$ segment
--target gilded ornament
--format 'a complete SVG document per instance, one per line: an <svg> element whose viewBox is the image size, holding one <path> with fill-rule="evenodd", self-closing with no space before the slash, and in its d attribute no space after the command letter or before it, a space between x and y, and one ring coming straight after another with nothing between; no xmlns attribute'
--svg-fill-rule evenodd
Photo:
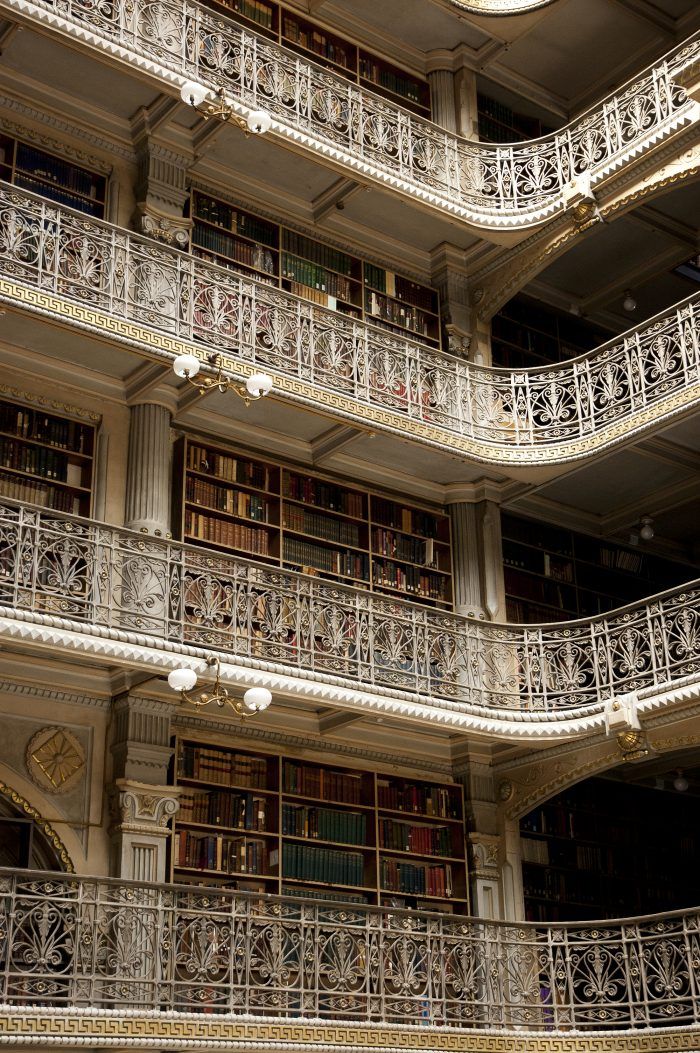
<svg viewBox="0 0 700 1053"><path fill-rule="evenodd" d="M47 727L36 733L27 746L25 763L32 780L43 789L54 794L62 794L72 788L84 775L86 763L85 752L83 746L73 733L65 729L54 727Z"/></svg>

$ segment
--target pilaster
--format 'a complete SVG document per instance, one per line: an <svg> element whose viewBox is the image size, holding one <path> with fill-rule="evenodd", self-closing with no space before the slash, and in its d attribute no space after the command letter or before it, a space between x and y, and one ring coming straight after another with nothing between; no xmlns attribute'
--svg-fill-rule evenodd
<svg viewBox="0 0 700 1053"><path fill-rule="evenodd" d="M474 141L479 139L478 108L476 78L476 73L472 69L462 66L454 73L454 85L455 89L457 132L463 137Z"/></svg>
<svg viewBox="0 0 700 1053"><path fill-rule="evenodd" d="M137 178L135 188L136 204L132 223L135 230L176 248L188 249L193 221L183 218L183 207L189 196L187 185L188 171L193 159L158 141L157 132L159 125L167 122L172 101L166 100L160 105L166 109L161 113L156 105L152 112L141 108L132 121L132 131L137 157Z"/></svg>
<svg viewBox="0 0 700 1053"><path fill-rule="evenodd" d="M167 782L168 767L173 753L170 743L171 733L170 723L172 706L158 701L125 694L116 699L113 705L114 732L111 750L113 758L114 774L116 779L136 780L140 783L158 785Z"/></svg>
<svg viewBox="0 0 700 1053"><path fill-rule="evenodd" d="M126 528L162 536L170 536L171 497L171 413L166 405L151 403L141 403L131 407L126 493L125 524Z"/></svg>
<svg viewBox="0 0 700 1053"><path fill-rule="evenodd" d="M463 616L481 619L505 620L505 592L503 576L500 508L494 500L483 500L475 503L459 501L450 503L454 573L455 604L457 612Z"/></svg>
<svg viewBox="0 0 700 1053"><path fill-rule="evenodd" d="M434 122L447 131L457 132L457 111L455 101L455 78L451 69L436 69L428 73L428 78L430 89L432 116Z"/></svg>
<svg viewBox="0 0 700 1053"><path fill-rule="evenodd" d="M471 310L469 302L469 282L466 270L463 251L447 243L442 243L432 252L431 265L431 283L439 290L441 299L441 320L448 337L448 348L451 353L468 358L471 344Z"/></svg>
<svg viewBox="0 0 700 1053"><path fill-rule="evenodd" d="M144 882L164 882L166 878L166 850L169 833L168 825L171 818L178 812L178 790L166 786L155 786L126 779L118 779L111 800L112 874L117 877Z"/></svg>
<svg viewBox="0 0 700 1053"><path fill-rule="evenodd" d="M468 753L455 762L454 774L464 787L469 832L468 841L472 914L483 918L496 919L503 917L503 895L501 885L501 838L498 833L499 823L498 809L492 768L486 756L471 757Z"/></svg>

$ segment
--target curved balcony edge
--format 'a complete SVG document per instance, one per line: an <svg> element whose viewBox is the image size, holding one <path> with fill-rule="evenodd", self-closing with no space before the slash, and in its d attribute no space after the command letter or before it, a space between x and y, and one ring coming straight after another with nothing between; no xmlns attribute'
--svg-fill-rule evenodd
<svg viewBox="0 0 700 1053"><path fill-rule="evenodd" d="M242 670L258 670L258 683L306 698L324 694L344 706L389 712L411 721L468 727L484 733L529 739L579 736L604 727L606 704L624 697L625 705L643 713L682 703L696 694L700 675L700 581L684 585L613 612L577 622L521 626L481 622L373 592L60 513L3 499L0 503L0 603L3 635L44 646L64 646L96 656L119 656L166 672L184 660L197 669L212 650L225 655L224 679L242 680Z"/></svg>
<svg viewBox="0 0 700 1053"><path fill-rule="evenodd" d="M555 0L433 0L433 2L475 15L498 17L505 17L532 12L552 4Z"/></svg>
<svg viewBox="0 0 700 1053"><path fill-rule="evenodd" d="M384 186L463 220L478 230L526 230L581 202L597 183L660 144L664 138L697 119L698 104L691 100L680 81L696 70L700 51L700 33L690 38L555 134L522 144L489 145L464 140L272 42L240 28L230 20L188 0L156 4L146 0L117 0L104 7L74 0L1 0L0 9L71 37L75 41L137 67L177 90L194 76L213 90L223 86L239 113L263 107L273 116L272 135L303 147Z"/></svg>
<svg viewBox="0 0 700 1053"><path fill-rule="evenodd" d="M215 352L225 373L240 379L259 369L273 372L277 395L329 414L504 469L573 462L613 447L695 408L700 401L700 293L591 352L564 363L518 371L477 366L368 323L352 319L275 288L5 184L0 184L0 300L26 311L61 320L167 363L186 350L211 369L209 357Z"/></svg>
<svg viewBox="0 0 700 1053"><path fill-rule="evenodd" d="M522 1053L580 1049L626 1053L697 1049L700 997L695 984L700 916L697 908L642 917L568 923L509 922L354 903L346 905L211 887L160 884L47 872L1 870L0 891L4 960L0 980L0 1041L58 1044L96 1041L100 1045L157 1045L170 1040L169 1047L278 1048L281 1040L293 1048L418 1049L481 1051L502 1048L497 1035L510 1036Z"/></svg>

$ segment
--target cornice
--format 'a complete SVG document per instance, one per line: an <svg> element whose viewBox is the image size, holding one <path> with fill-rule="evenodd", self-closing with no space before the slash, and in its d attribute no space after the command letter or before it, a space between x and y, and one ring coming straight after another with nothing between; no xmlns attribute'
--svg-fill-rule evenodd
<svg viewBox="0 0 700 1053"><path fill-rule="evenodd" d="M90 168L108 175L112 170L112 164L102 156L81 150L66 142L64 138L83 140L91 147L130 163L136 163L136 152L131 150L45 110L39 109L19 99L2 94L0 98L0 106L23 118L45 126L56 132L62 138L56 138L42 133L23 124L15 123L0 115L0 125L6 133L38 143L60 155L66 156Z"/></svg>
<svg viewBox="0 0 700 1053"><path fill-rule="evenodd" d="M62 703L101 710L108 711L111 705L111 699L84 693L72 692L5 679L0 681L0 694L11 695L39 699L56 703Z"/></svg>

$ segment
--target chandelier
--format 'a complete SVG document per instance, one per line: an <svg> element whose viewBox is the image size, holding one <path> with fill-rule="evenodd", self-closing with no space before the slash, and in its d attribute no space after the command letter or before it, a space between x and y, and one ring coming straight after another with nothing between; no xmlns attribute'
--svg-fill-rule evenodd
<svg viewBox="0 0 700 1053"><path fill-rule="evenodd" d="M181 100L196 110L205 119L214 118L229 123L233 123L243 131L246 137L265 134L270 128L272 124L272 119L266 111L257 109L249 110L246 118L236 113L230 103L226 101L225 90L222 86L214 92L202 84L195 82L186 82L181 86Z"/></svg>
<svg viewBox="0 0 700 1053"><path fill-rule="evenodd" d="M211 655L207 660L207 666L216 668L215 679L212 691L202 691L197 697L189 694L197 683L197 675L194 670L188 667L182 667L172 670L168 676L168 684L174 690L180 693L181 699L189 704L199 707L215 704L221 709L228 705L238 717L244 718L263 711L268 708L272 700L272 695L266 688L254 687L247 689L241 699L231 695L220 679L220 659Z"/></svg>
<svg viewBox="0 0 700 1053"><path fill-rule="evenodd" d="M255 401L266 396L273 387L273 380L269 375L259 372L248 377L244 384L240 384L226 377L219 362L219 355L215 353L209 356L210 364L218 369L215 377L201 377L196 380L201 368L199 360L192 354L177 355L172 364L174 372L177 376L186 380L203 395L212 390L216 389L223 393L233 390L248 406L251 401Z"/></svg>

